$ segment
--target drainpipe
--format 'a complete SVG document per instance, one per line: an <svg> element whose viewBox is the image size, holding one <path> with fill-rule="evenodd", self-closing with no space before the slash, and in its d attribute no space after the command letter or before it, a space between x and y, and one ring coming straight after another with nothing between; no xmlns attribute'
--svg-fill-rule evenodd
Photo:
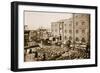
<svg viewBox="0 0 100 73"><path fill-rule="evenodd" d="M74 23L75 25L74 21L75 23L74 17L75 13L73 13L73 49L75 49L75 26Z"/></svg>

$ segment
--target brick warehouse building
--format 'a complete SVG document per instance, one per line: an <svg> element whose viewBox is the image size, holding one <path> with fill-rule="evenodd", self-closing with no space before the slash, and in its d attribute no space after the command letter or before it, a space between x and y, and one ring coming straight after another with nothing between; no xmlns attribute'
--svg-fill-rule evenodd
<svg viewBox="0 0 100 73"><path fill-rule="evenodd" d="M76 41L75 42L75 43L79 43L77 42L84 43L90 43L88 42L89 40L89 33L90 33L89 29L90 19L90 15L88 14L73 14L72 18L60 20L56 22L52 22L51 25L52 36L55 37L59 42L59 40L63 42L67 42L69 40L72 42Z"/></svg>
<svg viewBox="0 0 100 73"><path fill-rule="evenodd" d="M75 35L74 33L75 37L74 40L77 41L84 42L82 43L86 42L84 43L89 43L89 38L90 34L89 36L90 30L89 31L90 27L89 29L90 25L90 15L88 14L74 14L74 29Z"/></svg>

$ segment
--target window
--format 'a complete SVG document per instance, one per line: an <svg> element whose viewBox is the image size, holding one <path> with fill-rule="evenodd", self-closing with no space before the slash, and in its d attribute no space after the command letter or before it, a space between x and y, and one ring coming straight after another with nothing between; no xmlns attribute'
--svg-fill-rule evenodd
<svg viewBox="0 0 100 73"><path fill-rule="evenodd" d="M65 30L65 33L67 33L67 30Z"/></svg>
<svg viewBox="0 0 100 73"><path fill-rule="evenodd" d="M70 35L72 32L72 30L69 30Z"/></svg>
<svg viewBox="0 0 100 73"><path fill-rule="evenodd" d="M72 40L72 37L70 35L69 40Z"/></svg>
<svg viewBox="0 0 100 73"><path fill-rule="evenodd" d="M82 37L81 42L85 43L83 42L86 42L85 38L83 38Z"/></svg>
<svg viewBox="0 0 100 73"><path fill-rule="evenodd" d="M83 28L82 33L85 33L85 30Z"/></svg>
<svg viewBox="0 0 100 73"><path fill-rule="evenodd" d="M82 25L85 25L85 22L83 20Z"/></svg>
<svg viewBox="0 0 100 73"><path fill-rule="evenodd" d="M78 22L76 22L76 26L78 26Z"/></svg>
<svg viewBox="0 0 100 73"><path fill-rule="evenodd" d="M79 39L80 38L76 37L76 41L79 41Z"/></svg>
<svg viewBox="0 0 100 73"><path fill-rule="evenodd" d="M60 40L62 40L62 36L60 34Z"/></svg>
<svg viewBox="0 0 100 73"><path fill-rule="evenodd" d="M73 24L69 24L70 28L72 25Z"/></svg>
<svg viewBox="0 0 100 73"><path fill-rule="evenodd" d="M79 33L79 30L76 30L76 33Z"/></svg>
<svg viewBox="0 0 100 73"><path fill-rule="evenodd" d="M65 41L67 38L67 36L65 36Z"/></svg>

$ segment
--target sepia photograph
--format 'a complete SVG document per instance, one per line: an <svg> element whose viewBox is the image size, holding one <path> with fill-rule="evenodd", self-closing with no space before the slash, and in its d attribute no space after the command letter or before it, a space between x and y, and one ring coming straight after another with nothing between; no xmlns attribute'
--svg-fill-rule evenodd
<svg viewBox="0 0 100 73"><path fill-rule="evenodd" d="M57 69L72 68L91 67L96 67L97 65L97 19L97 7L95 6L74 5L62 4L43 3L25 2L12 2L11 5L11 70L14 71L22 71L41 70Z"/></svg>
<svg viewBox="0 0 100 73"><path fill-rule="evenodd" d="M90 16L91 18L90 14L84 13L78 13L60 12L55 12L37 11L31 11L25 10L24 13L24 62L44 61L49 61L66 60L77 60L90 59L91 55L90 54L91 51L90 46Z"/></svg>

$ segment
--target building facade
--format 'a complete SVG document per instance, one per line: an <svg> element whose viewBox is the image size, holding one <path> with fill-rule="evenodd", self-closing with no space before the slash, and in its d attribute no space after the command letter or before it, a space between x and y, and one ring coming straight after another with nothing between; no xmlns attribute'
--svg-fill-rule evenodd
<svg viewBox="0 0 100 73"><path fill-rule="evenodd" d="M56 22L52 22L51 25L52 36L56 38L58 38L58 40L61 40L63 42L67 42L69 40L73 43L79 43L77 42L82 43L88 43L89 39L89 35L90 31L89 29L90 23L89 19L90 21L90 15L88 14L73 14L72 18L60 20Z"/></svg>
<svg viewBox="0 0 100 73"><path fill-rule="evenodd" d="M51 29L53 37L58 38L60 38L58 39L64 42L66 42L69 38L71 41L73 37L72 32L73 34L73 20L71 19L63 19L65 20L61 20L56 22L52 22L51 27Z"/></svg>
<svg viewBox="0 0 100 73"><path fill-rule="evenodd" d="M27 47L30 45L28 44L29 42L29 35L30 31L29 30L25 30L24 33L24 46Z"/></svg>
<svg viewBox="0 0 100 73"><path fill-rule="evenodd" d="M74 19L74 40L77 42L85 43L89 43L90 39L89 41L90 37L90 15L88 14L75 14L73 15Z"/></svg>
<svg viewBox="0 0 100 73"><path fill-rule="evenodd" d="M24 46L27 47L34 46L38 44L42 41L48 39L49 39L50 35L51 37L51 32L50 32L46 29L40 28L36 30L34 30L24 29ZM26 25L25 28L27 28Z"/></svg>

